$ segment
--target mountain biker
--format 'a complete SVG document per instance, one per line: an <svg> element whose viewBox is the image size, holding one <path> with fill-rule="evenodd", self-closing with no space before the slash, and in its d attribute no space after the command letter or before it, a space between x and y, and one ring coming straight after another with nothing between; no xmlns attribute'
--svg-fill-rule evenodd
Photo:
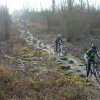
<svg viewBox="0 0 100 100"><path fill-rule="evenodd" d="M100 56L97 51L97 48L95 44L91 44L91 48L85 53L84 58L86 60L87 64L87 69L86 78L86 82L88 82L88 78L91 68L91 61L94 65L95 61L95 56L96 54L99 59L100 57Z"/></svg>
<svg viewBox="0 0 100 100"><path fill-rule="evenodd" d="M58 34L55 41L56 47L56 53L58 50L58 46L61 46L63 43L61 34Z"/></svg>

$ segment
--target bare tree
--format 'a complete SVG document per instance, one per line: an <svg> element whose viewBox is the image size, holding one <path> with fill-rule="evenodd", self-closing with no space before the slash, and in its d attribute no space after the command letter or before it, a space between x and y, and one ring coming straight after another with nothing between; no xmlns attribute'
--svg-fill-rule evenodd
<svg viewBox="0 0 100 100"><path fill-rule="evenodd" d="M4 40L10 39L9 38L10 33L9 35L10 32L10 20L11 22L10 17L8 11L9 10L5 7L1 7L0 10L0 39L1 41Z"/></svg>
<svg viewBox="0 0 100 100"><path fill-rule="evenodd" d="M26 14L27 16L26 20L32 20L29 22L35 22L40 23L40 21L42 25L46 25L48 30L52 30L54 28L58 31L62 31L60 32L64 33L64 34L68 41L76 40L80 38L84 35L88 35L86 34L91 32L90 31L94 28L95 28L99 27L100 23L100 11L96 9L95 4L93 8L89 3L89 0L87 0L87 3L84 2L84 0L79 0L79 4L77 4L76 5L75 0L62 0L60 7L58 9L55 5L55 0L52 0L52 10L51 10L46 9L45 11L41 5L41 12L35 11L30 11ZM53 11L54 13L54 14L52 13Z"/></svg>
<svg viewBox="0 0 100 100"><path fill-rule="evenodd" d="M87 0L87 2L88 12L89 14L89 7L90 9L89 1Z"/></svg>
<svg viewBox="0 0 100 100"><path fill-rule="evenodd" d="M81 7L81 12L82 14L83 6L83 0L79 0Z"/></svg>
<svg viewBox="0 0 100 100"><path fill-rule="evenodd" d="M55 11L55 0L52 0L52 10L54 14Z"/></svg>
<svg viewBox="0 0 100 100"><path fill-rule="evenodd" d="M73 7L74 3L74 0L67 0L68 8L70 15L72 12Z"/></svg>

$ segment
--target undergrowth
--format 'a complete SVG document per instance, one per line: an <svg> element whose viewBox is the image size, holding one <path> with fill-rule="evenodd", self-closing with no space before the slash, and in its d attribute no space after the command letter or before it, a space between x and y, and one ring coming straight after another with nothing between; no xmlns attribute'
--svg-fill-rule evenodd
<svg viewBox="0 0 100 100"><path fill-rule="evenodd" d="M35 48L35 50L33 47L33 49L29 47L23 43L19 46L18 45L15 41L14 44L17 45L17 49L16 49L13 47L14 50L20 51L19 55L15 54L16 55L12 55L11 53L12 60L9 58L7 58L11 60L9 61L15 61L17 57L17 62L24 59L24 61L30 62L34 63L33 64L31 68L27 66L29 70L35 67L38 69L36 70L31 71L27 70L28 71L24 72L21 70L19 70L19 68L16 64L16 67L6 63L1 63L0 66L0 100L95 100L95 94L91 88L87 88L84 84L84 82L80 77L76 76L72 73L66 74L66 71L61 69L59 64L58 66L56 60L54 57L50 57L48 53L44 51L41 51ZM46 68L48 72L46 73L42 70L40 69L42 68ZM20 56L18 59L18 57L20 54ZM19 58L21 60L18 60ZM33 59L30 58L35 58Z"/></svg>

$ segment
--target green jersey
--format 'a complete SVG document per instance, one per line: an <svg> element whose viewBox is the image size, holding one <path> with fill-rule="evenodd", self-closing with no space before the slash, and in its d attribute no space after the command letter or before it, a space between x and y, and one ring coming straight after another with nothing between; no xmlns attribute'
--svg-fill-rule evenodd
<svg viewBox="0 0 100 100"><path fill-rule="evenodd" d="M90 49L86 52L87 58L89 60L94 60L95 56L95 53L97 56L97 51L92 51L94 50Z"/></svg>

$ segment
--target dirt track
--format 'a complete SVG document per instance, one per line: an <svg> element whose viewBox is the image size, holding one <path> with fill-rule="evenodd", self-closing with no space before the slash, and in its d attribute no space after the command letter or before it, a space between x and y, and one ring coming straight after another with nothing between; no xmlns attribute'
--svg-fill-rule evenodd
<svg viewBox="0 0 100 100"><path fill-rule="evenodd" d="M45 40L43 40L42 43L38 38L34 37L34 35L32 36L33 35L29 32L28 31L25 35L22 31L21 33L21 37L25 39L29 45L35 45L36 47L36 48L47 51L51 56L55 56L55 57L59 59L57 60L59 60L65 65L69 65L70 66L72 71L76 74L78 74L78 75L83 77L85 81L85 76L86 72L84 64L83 65L82 61L75 57L70 54L67 55L68 60L61 60L61 58L59 56L55 55L54 50L55 49L51 46L54 44L48 44L50 45L43 43L43 41L45 42ZM94 88L98 93L100 96L99 90L98 90L100 87L100 86L97 82L94 77L92 77L89 79L91 84L92 84ZM67 63L70 61L73 61L75 63L71 64ZM99 100L100 99L98 95L96 100ZM47 40L46 42L48 42Z"/></svg>

